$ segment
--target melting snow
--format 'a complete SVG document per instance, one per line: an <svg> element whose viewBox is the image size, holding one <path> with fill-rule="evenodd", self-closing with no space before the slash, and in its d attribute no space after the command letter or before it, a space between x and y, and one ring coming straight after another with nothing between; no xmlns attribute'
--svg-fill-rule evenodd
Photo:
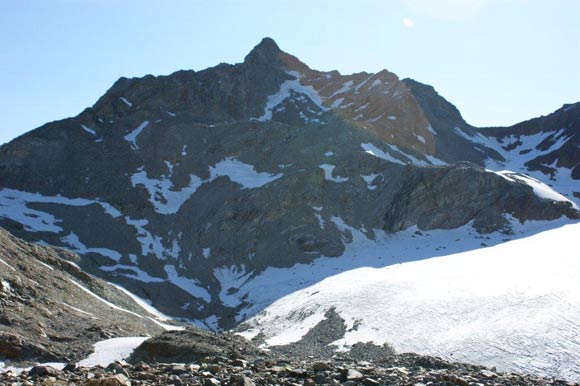
<svg viewBox="0 0 580 386"><path fill-rule="evenodd" d="M260 121L268 121L272 119L272 110L286 99L291 96L291 90L296 93L305 95L323 111L329 110L322 105L322 100L315 89L311 86L305 86L300 83L300 74L293 71L289 71L288 74L297 78L293 80L287 80L280 85L280 90L275 94L268 96L265 108L264 109L264 114L256 120Z"/></svg>
<svg viewBox="0 0 580 386"><path fill-rule="evenodd" d="M124 97L120 97L120 98L127 106L132 107L132 103L125 98Z"/></svg>
<svg viewBox="0 0 580 386"><path fill-rule="evenodd" d="M517 181L521 181L530 186L533 190L536 195L544 199L556 201L560 201L569 202L576 209L580 210L580 208L573 202L564 196L556 192L552 188L545 184L533 178L526 175L509 171L499 171L494 173L499 175L512 182Z"/></svg>
<svg viewBox="0 0 580 386"><path fill-rule="evenodd" d="M109 339L95 343L94 348L94 352L85 359L78 362L78 366L88 367L101 366L105 366L116 361L122 361L130 356L133 351L149 337L124 337L122 338L115 338Z"/></svg>
<svg viewBox="0 0 580 386"><path fill-rule="evenodd" d="M149 193L149 200L153 205L157 213L164 214L173 214L177 213L183 204L194 194L204 181L195 175L191 173L189 185L179 190L175 190L170 177L163 176L159 179L153 179L148 177L146 171L140 168L139 171L131 176L131 180L132 186L143 185ZM169 164L170 173L172 173L173 166Z"/></svg>
<svg viewBox="0 0 580 386"><path fill-rule="evenodd" d="M92 129L86 126L81 124L82 129L88 133L94 136L96 136L96 134L95 130Z"/></svg>
<svg viewBox="0 0 580 386"><path fill-rule="evenodd" d="M219 162L214 166L210 167L210 179L212 180L220 176L227 176L232 181L241 185L243 189L259 188L282 177L284 174L272 174L264 172L258 173L252 165L246 164L232 157L228 157L224 160Z"/></svg>
<svg viewBox="0 0 580 386"><path fill-rule="evenodd" d="M144 121L136 128L124 137L125 140L131 143L131 146L133 150L138 150L139 148L138 144L137 143L137 138L144 128L145 128L149 125L149 121Z"/></svg>
<svg viewBox="0 0 580 386"><path fill-rule="evenodd" d="M166 265L164 269L168 276L168 281L185 291L195 298L202 299L206 302L211 302L211 296L207 290L201 286L197 280L187 278L178 274L175 265Z"/></svg>
<svg viewBox="0 0 580 386"><path fill-rule="evenodd" d="M363 143L365 144L361 144L361 146L365 151L367 153L373 156L383 159L387 161L404 165L405 163L402 161L398 159L391 156L390 154L386 153L374 145L370 143Z"/></svg>
<svg viewBox="0 0 580 386"><path fill-rule="evenodd" d="M324 170L324 176L325 180L341 183L345 182L349 180L349 178L343 177L333 177L333 171L335 167L334 165L326 164L322 164L318 166Z"/></svg>

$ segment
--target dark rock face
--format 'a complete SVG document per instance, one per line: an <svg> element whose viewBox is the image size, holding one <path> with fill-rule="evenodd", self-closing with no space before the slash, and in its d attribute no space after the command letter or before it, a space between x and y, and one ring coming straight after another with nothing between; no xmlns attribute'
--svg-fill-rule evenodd
<svg viewBox="0 0 580 386"><path fill-rule="evenodd" d="M112 286L81 271L74 263L79 257L65 250L31 244L17 239L0 228L0 358L18 363L29 361L54 361L58 362L81 359L91 353L95 342L114 337L157 333L163 330L130 298ZM43 367L35 370L35 375L42 375ZM118 306L112 306L103 302L108 301ZM94 297L99 295L104 301Z"/></svg>
<svg viewBox="0 0 580 386"><path fill-rule="evenodd" d="M191 327L184 331L169 331L144 342L135 350L129 360L130 362L135 363L142 361L147 363L162 362L166 363L175 362L179 363L188 362L198 362L207 357L224 357L233 359L237 358L256 357L265 356L264 352L256 348L245 339L239 336L227 333L223 334L218 334Z"/></svg>
<svg viewBox="0 0 580 386"><path fill-rule="evenodd" d="M89 273L120 284L169 315L193 320L212 329L232 327L255 311L240 288L269 268L286 268L324 256L340 257L349 239L336 223L343 223L372 237L373 230L397 231L416 224L420 229L451 228L471 223L479 232L509 231L509 217L520 221L579 216L570 203L539 198L530 186L481 169L520 162L517 173L528 167L548 173L544 181L569 187L564 171L569 171L573 179L578 173L578 125L568 125L564 133L552 131L580 116L580 109L568 106L551 117L505 129L477 129L467 124L454 106L437 94L433 88L408 79L403 81L388 71L347 75L313 70L296 58L280 50L272 39L264 39L243 61L234 65L223 64L201 71L180 71L168 76L119 79L94 105L73 118L49 123L0 147L0 225L21 238L71 249L81 255L80 267ZM457 161L469 161L474 164L451 164ZM535 135L531 149L528 135ZM564 193L573 198L574 188Z"/></svg>

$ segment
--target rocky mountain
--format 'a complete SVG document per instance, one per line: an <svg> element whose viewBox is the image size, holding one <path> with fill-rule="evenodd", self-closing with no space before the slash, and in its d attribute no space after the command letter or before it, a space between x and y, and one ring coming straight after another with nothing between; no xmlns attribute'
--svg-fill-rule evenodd
<svg viewBox="0 0 580 386"><path fill-rule="evenodd" d="M156 314L123 289L93 277L80 269L77 264L80 260L79 256L64 249L27 243L0 229L0 359L19 363L39 361L76 361L92 352L94 342L120 336L144 336L157 334L167 329L179 328L162 322L163 318Z"/></svg>
<svg viewBox="0 0 580 386"><path fill-rule="evenodd" d="M578 219L579 183L580 105L568 105L550 115L505 128L475 128L464 121L458 110L429 86L410 79L401 80L391 72L344 74L313 70L266 38L238 65L223 64L201 71L179 71L170 75L118 80L94 105L72 118L51 122L0 147L0 225L23 239L66 248L80 255L79 266L91 274L119 284L153 304L160 311L210 329L230 328L258 312L281 296L363 263L345 256L345 251L356 242L370 240L383 246L384 255L364 264L382 266L409 258L390 254L412 250L394 241L403 232L471 227L473 243L461 244L463 249L479 248L490 234L502 233L502 239L524 236L513 229L536 220ZM295 274L314 262L327 262L335 268L300 277Z"/></svg>

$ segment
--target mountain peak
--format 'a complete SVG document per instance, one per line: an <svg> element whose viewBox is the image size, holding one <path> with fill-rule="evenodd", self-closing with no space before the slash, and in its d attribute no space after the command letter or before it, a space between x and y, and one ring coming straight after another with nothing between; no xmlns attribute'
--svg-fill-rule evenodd
<svg viewBox="0 0 580 386"><path fill-rule="evenodd" d="M263 64L270 64L280 62L279 53L282 52L275 41L272 38L266 37L261 40L259 44L254 47L250 53L246 56L245 61L246 63Z"/></svg>

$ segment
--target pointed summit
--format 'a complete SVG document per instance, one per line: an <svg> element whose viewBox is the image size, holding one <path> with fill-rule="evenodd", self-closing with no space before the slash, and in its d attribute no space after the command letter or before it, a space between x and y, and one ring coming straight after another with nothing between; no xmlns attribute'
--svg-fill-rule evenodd
<svg viewBox="0 0 580 386"><path fill-rule="evenodd" d="M253 48L251 52L247 55L245 59L245 63L259 64L263 65L268 64L275 64L280 63L279 53L282 52L276 43L272 38L266 37L257 45Z"/></svg>

